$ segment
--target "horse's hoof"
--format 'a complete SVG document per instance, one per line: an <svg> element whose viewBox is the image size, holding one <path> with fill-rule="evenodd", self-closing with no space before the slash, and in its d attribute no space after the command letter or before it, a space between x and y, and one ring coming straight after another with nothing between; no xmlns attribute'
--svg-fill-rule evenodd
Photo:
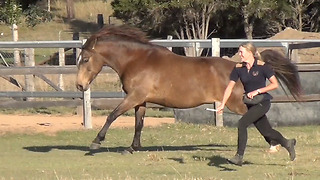
<svg viewBox="0 0 320 180"><path fill-rule="evenodd" d="M132 154L134 153L127 150L125 150L120 153L123 155Z"/></svg>
<svg viewBox="0 0 320 180"><path fill-rule="evenodd" d="M101 144L99 143L92 143L90 146L90 150L96 150L100 148Z"/></svg>
<svg viewBox="0 0 320 180"><path fill-rule="evenodd" d="M131 147L128 148L121 152L122 155L133 154L133 153L135 150Z"/></svg>
<svg viewBox="0 0 320 180"><path fill-rule="evenodd" d="M86 153L85 152L85 156L94 156L94 155L91 151Z"/></svg>

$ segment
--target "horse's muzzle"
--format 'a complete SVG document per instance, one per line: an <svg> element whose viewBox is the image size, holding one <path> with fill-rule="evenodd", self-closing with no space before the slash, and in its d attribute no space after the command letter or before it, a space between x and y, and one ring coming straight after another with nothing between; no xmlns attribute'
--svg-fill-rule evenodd
<svg viewBox="0 0 320 180"><path fill-rule="evenodd" d="M83 85L77 84L76 86L78 90L82 91L86 91L87 89L88 88L84 88Z"/></svg>

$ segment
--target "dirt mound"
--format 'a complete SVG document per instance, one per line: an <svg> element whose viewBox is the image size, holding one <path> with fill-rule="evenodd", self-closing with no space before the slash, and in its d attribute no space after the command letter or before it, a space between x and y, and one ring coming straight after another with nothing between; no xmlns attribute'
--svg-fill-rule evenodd
<svg viewBox="0 0 320 180"><path fill-rule="evenodd" d="M320 33L308 32L303 32L290 28L286 28L286 29L274 35L274 36L268 39L277 40L309 40L307 39L314 40L320 40ZM315 48L302 49L294 50L292 51L291 58L292 61L298 63L320 63L320 46ZM237 62L241 61L240 60L240 57L236 54L230 59ZM283 48L271 48L273 49L282 52L282 54L286 54L285 53ZM266 49L267 48L258 48L259 52L260 52Z"/></svg>
<svg viewBox="0 0 320 180"><path fill-rule="evenodd" d="M320 47L316 47L318 48L313 48L303 49L293 50L292 55L292 61L299 63L320 63ZM290 28L286 28L285 30L278 33L269 39L286 39L305 40L309 40L307 39L314 40L320 40L320 33L308 32L303 32Z"/></svg>

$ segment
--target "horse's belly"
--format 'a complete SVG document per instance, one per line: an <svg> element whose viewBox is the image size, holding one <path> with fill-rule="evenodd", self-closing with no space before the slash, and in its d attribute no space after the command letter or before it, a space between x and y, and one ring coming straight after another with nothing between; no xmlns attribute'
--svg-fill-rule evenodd
<svg viewBox="0 0 320 180"><path fill-rule="evenodd" d="M174 91L173 93L159 94L156 96L151 97L146 100L150 102L168 107L177 108L189 108L198 106L202 104L214 102L215 101L214 97L210 96L211 95L206 96L205 94L193 91L194 92L184 91Z"/></svg>

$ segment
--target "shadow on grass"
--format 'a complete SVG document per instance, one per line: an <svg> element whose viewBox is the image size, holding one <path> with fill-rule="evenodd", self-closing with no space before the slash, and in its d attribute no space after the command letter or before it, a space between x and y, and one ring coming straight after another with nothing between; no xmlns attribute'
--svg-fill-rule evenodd
<svg viewBox="0 0 320 180"><path fill-rule="evenodd" d="M122 153L128 149L128 147L121 147L123 146L115 147L100 147L100 149L94 150L90 150L88 146L83 146L64 145L56 146L33 146L23 147L23 149L34 152L45 153L52 151L53 149L64 150L69 150L88 151L84 154L93 156L94 154L106 152L115 152ZM221 150L221 148L226 148L225 151L228 151L230 146L217 144L210 144L206 145L197 145L177 146L147 146L142 148L139 151L169 151L190 151L203 150L212 151L217 150Z"/></svg>
<svg viewBox="0 0 320 180"><path fill-rule="evenodd" d="M206 158L210 160L208 164L210 166L214 166L220 169L220 171L236 171L236 169L231 168L224 166L230 164L228 163L226 158L219 156L214 156L212 157Z"/></svg>

